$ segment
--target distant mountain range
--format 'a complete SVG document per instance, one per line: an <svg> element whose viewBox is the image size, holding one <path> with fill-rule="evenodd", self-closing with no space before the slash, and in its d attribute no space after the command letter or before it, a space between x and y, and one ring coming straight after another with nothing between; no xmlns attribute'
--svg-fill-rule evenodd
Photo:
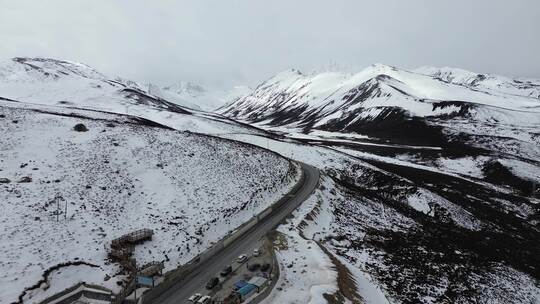
<svg viewBox="0 0 540 304"><path fill-rule="evenodd" d="M130 103L140 103L143 99L157 107L174 108L178 106L198 110L212 110L249 92L249 88L240 86L234 88L230 90L207 90L200 86L189 82L179 82L174 85L161 88L155 84L144 85L124 78L107 76L84 64L70 61L47 58L31 58L19 57L0 62L0 96L7 98L32 102L52 104L61 104L72 103L91 108L107 109L114 111L118 104L109 100L104 100L104 96L117 101L128 107Z"/></svg>
<svg viewBox="0 0 540 304"><path fill-rule="evenodd" d="M229 90L221 89L208 89L198 84L190 82L181 81L172 85L159 88L158 86L151 84L149 86L149 92L175 103L195 109L210 111L214 110L230 102L251 92L250 88L246 86L236 86Z"/></svg>
<svg viewBox="0 0 540 304"><path fill-rule="evenodd" d="M376 126L378 132L383 128L391 128L413 118L446 118L458 116L484 120L498 119L501 115L508 117L514 115L531 115L537 118L540 111L540 80L514 79L493 75L477 74L457 69L422 68L415 71L407 71L384 65L376 64L356 74L332 73L324 73L312 75L305 75L295 70L285 71L260 84L253 92L218 110L219 112L234 118L269 126L286 126L306 131L315 130L368 133Z"/></svg>

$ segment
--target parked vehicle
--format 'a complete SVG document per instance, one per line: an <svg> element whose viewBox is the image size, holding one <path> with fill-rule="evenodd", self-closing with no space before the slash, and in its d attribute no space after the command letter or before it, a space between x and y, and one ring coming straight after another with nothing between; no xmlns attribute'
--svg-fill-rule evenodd
<svg viewBox="0 0 540 304"><path fill-rule="evenodd" d="M269 270L271 265L268 263L264 263L266 264L262 264L260 270L263 272L265 272Z"/></svg>
<svg viewBox="0 0 540 304"><path fill-rule="evenodd" d="M228 275L232 272L232 267L233 266L229 265L223 269L220 273L220 275L224 277Z"/></svg>
<svg viewBox="0 0 540 304"><path fill-rule="evenodd" d="M261 250L257 248L258 249L254 249L253 252L253 256L256 257L260 256L262 252L261 251Z"/></svg>
<svg viewBox="0 0 540 304"><path fill-rule="evenodd" d="M211 297L207 295L202 297L197 301L197 304L207 304L211 303Z"/></svg>
<svg viewBox="0 0 540 304"><path fill-rule="evenodd" d="M189 301L193 303L196 303L202 296L202 294L198 293L197 293L193 295L188 298L188 302Z"/></svg>
<svg viewBox="0 0 540 304"><path fill-rule="evenodd" d="M237 258L237 262L240 263L242 263L246 261L248 257L247 256L246 254L242 254Z"/></svg>
<svg viewBox="0 0 540 304"><path fill-rule="evenodd" d="M219 278L215 277L212 278L208 281L206 285L206 289L212 290L210 289L212 289L218 285L220 281L219 282Z"/></svg>

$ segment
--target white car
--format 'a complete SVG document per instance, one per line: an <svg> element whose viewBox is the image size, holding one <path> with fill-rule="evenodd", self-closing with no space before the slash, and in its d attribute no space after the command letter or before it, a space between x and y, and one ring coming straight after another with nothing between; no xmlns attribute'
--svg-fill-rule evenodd
<svg viewBox="0 0 540 304"><path fill-rule="evenodd" d="M188 302L189 301L193 303L196 303L201 297L202 299L202 294L198 293L197 293L193 295L188 298Z"/></svg>
<svg viewBox="0 0 540 304"><path fill-rule="evenodd" d="M207 295L202 297L196 302L199 304L209 304L211 301L211 297Z"/></svg>
<svg viewBox="0 0 540 304"><path fill-rule="evenodd" d="M247 256L246 254L242 254L237 258L237 262L240 263L242 263L246 261L248 257Z"/></svg>
<svg viewBox="0 0 540 304"><path fill-rule="evenodd" d="M253 256L256 257L260 256L261 254L261 250L259 249L254 249L253 252Z"/></svg>

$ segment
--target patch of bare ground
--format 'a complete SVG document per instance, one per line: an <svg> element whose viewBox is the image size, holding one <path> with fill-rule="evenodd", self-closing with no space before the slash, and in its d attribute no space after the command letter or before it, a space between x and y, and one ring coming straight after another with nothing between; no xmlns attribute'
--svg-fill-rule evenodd
<svg viewBox="0 0 540 304"><path fill-rule="evenodd" d="M277 251L286 250L288 249L288 243L286 238L283 234L279 232L274 230L267 234L268 240L273 244L273 248Z"/></svg>
<svg viewBox="0 0 540 304"><path fill-rule="evenodd" d="M361 296L358 291L355 278L348 268L338 259L326 248L317 242L322 251L330 258L338 275L337 279L338 289L334 294L322 294L328 302L332 304L344 303L346 299L356 304L360 304L365 303L364 299Z"/></svg>
<svg viewBox="0 0 540 304"><path fill-rule="evenodd" d="M307 220L308 221L314 221L320 212L320 201L318 201L316 206L310 211L298 225L297 227L301 236L304 237L303 233L303 229L308 226Z"/></svg>

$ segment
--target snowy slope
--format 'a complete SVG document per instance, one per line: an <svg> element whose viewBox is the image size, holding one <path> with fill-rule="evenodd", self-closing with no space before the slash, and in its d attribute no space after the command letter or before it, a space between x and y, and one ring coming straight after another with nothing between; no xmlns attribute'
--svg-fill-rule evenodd
<svg viewBox="0 0 540 304"><path fill-rule="evenodd" d="M25 302L36 302L82 280L103 285L117 291L120 287L115 283L124 279L125 275L119 272L118 265L107 260L105 248L111 240L133 230L144 228L154 229L154 239L136 247L135 255L138 266L151 261L165 261L166 270L170 270L187 261L282 196L293 184L297 177L288 161L271 152L240 143L192 133L180 132L141 118L100 112L6 101L0 101L0 135L2 142L0 153L0 204L3 211L0 215L0 303L14 303L25 289L39 281L44 271L60 263L83 262L90 265L66 266L54 271L46 278L50 285L45 291L40 288L29 290L24 298ZM61 197L60 220L56 222L56 196ZM82 122L89 131L76 133L73 126Z"/></svg>

